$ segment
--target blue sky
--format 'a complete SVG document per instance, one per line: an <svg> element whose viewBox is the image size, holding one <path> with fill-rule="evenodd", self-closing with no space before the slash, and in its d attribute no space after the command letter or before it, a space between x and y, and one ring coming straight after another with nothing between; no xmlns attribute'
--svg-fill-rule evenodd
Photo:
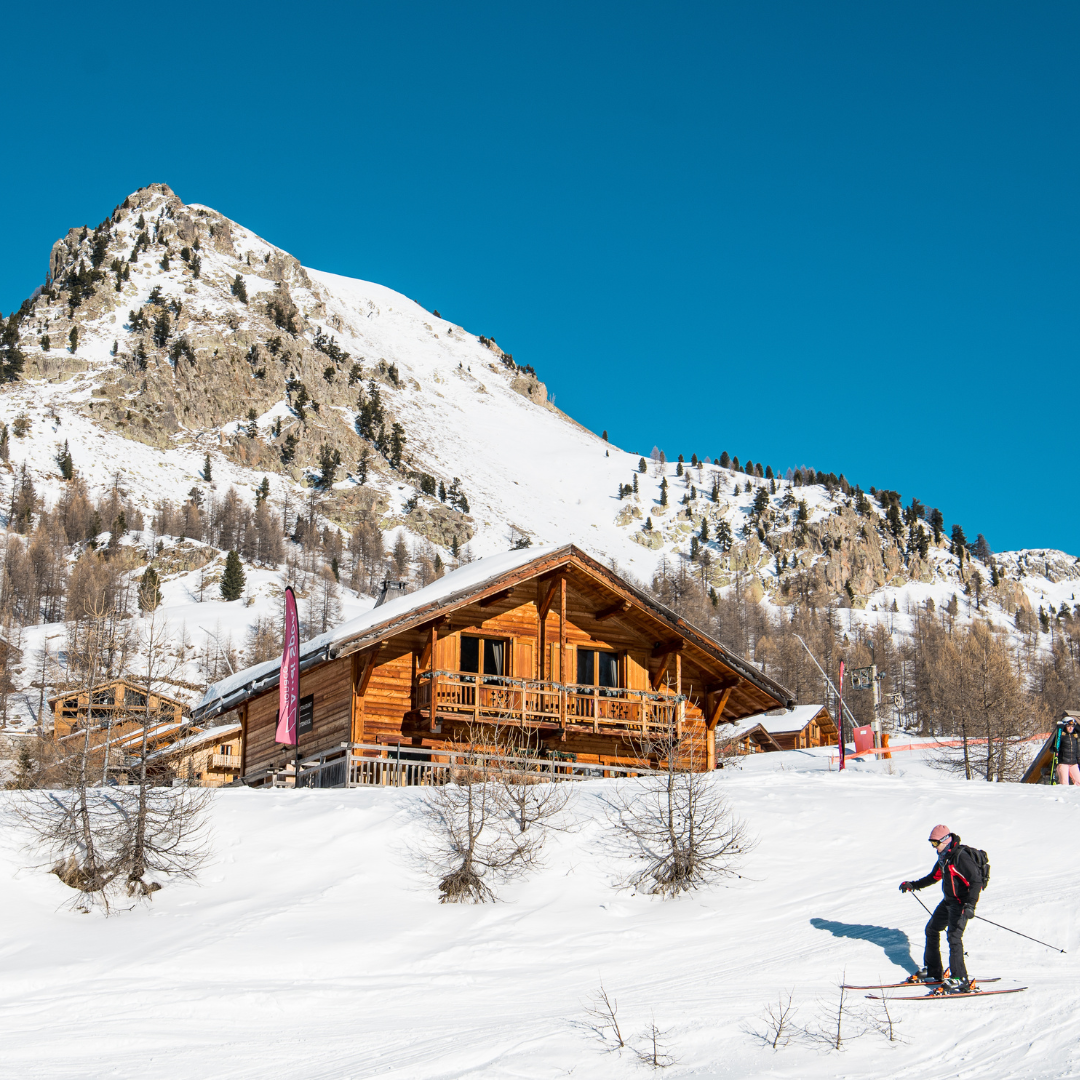
<svg viewBox="0 0 1080 1080"><path fill-rule="evenodd" d="M997 549L1049 546L1080 553L1075 475L1078 326L1079 6L1073 3L754 3L737 4L351 4L25 5L8 13L0 91L5 107L5 168L0 171L0 311L9 312L44 279L50 245L71 226L97 223L134 188L166 181L183 200L211 205L317 268L374 280L398 289L533 364L565 411L629 450L718 456L722 450L782 469L802 463L921 499Z"/></svg>

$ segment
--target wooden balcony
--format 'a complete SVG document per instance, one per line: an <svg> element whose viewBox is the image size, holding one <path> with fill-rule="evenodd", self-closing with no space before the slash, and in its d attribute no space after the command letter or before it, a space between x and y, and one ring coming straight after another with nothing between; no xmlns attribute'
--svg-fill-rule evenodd
<svg viewBox="0 0 1080 1080"><path fill-rule="evenodd" d="M240 770L240 755L229 755L216 753L211 756L211 760L210 764L211 768L218 770Z"/></svg>
<svg viewBox="0 0 1080 1080"><path fill-rule="evenodd" d="M471 673L439 670L419 673L415 694L415 710L424 716L430 715L433 689L435 697L435 719L531 728L557 729L635 737L662 736L673 729L681 735L685 697L619 688L600 687L482 675Z"/></svg>

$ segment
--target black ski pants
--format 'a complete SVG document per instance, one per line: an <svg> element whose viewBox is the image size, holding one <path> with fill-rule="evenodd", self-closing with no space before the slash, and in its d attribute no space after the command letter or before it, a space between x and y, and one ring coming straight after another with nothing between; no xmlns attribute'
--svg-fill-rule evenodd
<svg viewBox="0 0 1080 1080"><path fill-rule="evenodd" d="M924 957L924 966L930 978L939 979L944 975L940 947L940 932L945 929L949 952L949 967L951 976L963 979L967 978L962 937L966 924L963 914L963 906L957 900L943 899L934 911L925 928L926 942Z"/></svg>

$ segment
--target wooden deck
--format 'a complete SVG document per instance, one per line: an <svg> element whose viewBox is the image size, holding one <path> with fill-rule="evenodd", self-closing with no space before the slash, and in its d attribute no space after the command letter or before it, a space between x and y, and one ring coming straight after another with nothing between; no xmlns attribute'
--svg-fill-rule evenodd
<svg viewBox="0 0 1080 1080"><path fill-rule="evenodd" d="M633 737L662 736L673 730L681 735L685 697L677 695L627 689L579 685L442 670L418 672L414 712L435 721L454 720L480 724L542 729L574 729L591 733ZM433 690L436 704L432 715Z"/></svg>

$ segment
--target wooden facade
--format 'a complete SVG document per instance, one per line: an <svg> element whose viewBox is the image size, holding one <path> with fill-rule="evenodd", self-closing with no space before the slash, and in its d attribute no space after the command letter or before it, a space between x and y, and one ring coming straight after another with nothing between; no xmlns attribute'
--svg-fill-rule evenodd
<svg viewBox="0 0 1080 1080"><path fill-rule="evenodd" d="M147 714L147 688L127 680L119 679L97 685L90 689L75 689L48 699L48 704L53 716L53 738L63 739L76 729L82 730L88 722L95 731L125 732L143 725ZM155 723L182 722L188 708L184 703L154 691L149 696L149 714Z"/></svg>
<svg viewBox="0 0 1080 1080"><path fill-rule="evenodd" d="M687 736L695 768L714 768L716 724L792 703L791 693L573 546L532 553L516 552L468 565L416 593L389 602L301 650L301 701L311 698L311 729L300 734L301 759L329 755L349 746L408 748L414 754L435 755L463 742L470 731L498 727L529 752L613 766L639 760L641 746L672 730ZM250 783L290 762L294 751L275 743L278 691L274 665L262 665L210 689L192 715L198 722L236 707L244 727L242 772Z"/></svg>
<svg viewBox="0 0 1080 1080"><path fill-rule="evenodd" d="M836 745L838 740L835 722L825 706L815 704L768 712L759 716L753 716L727 730L721 729L717 735L721 745L727 753L773 752Z"/></svg>

